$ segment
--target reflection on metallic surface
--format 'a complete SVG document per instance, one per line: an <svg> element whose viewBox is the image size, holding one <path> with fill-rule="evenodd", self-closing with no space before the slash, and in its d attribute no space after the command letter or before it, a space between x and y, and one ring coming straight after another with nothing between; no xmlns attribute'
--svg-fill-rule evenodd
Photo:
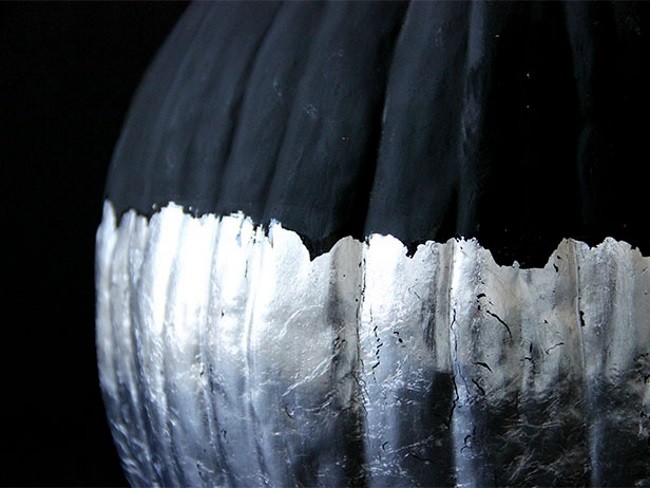
<svg viewBox="0 0 650 488"><path fill-rule="evenodd" d="M127 475L132 485L309 485L433 486L544 485L648 485L650 460L650 260L625 243L608 239L595 248L570 239L562 242L543 269L522 269L518 266L499 266L474 239L422 244L411 258L397 238L372 234L364 244L347 237L312 262L298 235L273 223L267 233L242 215L193 218L172 203L148 220L130 211L117 223L113 208L107 201L97 240L97 342L100 378L111 427Z"/></svg>

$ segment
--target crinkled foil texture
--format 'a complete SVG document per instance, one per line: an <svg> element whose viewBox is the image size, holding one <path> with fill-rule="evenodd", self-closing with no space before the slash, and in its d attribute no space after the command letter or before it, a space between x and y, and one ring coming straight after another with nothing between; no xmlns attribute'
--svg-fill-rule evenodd
<svg viewBox="0 0 650 488"><path fill-rule="evenodd" d="M625 243L609 239L594 248L573 240L562 241L543 269L496 265L489 252L472 239L422 244L411 258L403 244L391 236L373 235L362 243L347 237L312 262L298 235L274 223L266 232L241 215L193 218L172 203L148 220L129 211L118 221L108 201L97 238L97 342L100 379L112 432L131 485L202 486L337 486L650 485L650 260Z"/></svg>

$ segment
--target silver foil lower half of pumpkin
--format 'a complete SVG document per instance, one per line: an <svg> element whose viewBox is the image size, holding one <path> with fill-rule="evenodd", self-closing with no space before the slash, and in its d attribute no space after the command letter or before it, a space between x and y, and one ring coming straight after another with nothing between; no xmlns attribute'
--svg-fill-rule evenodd
<svg viewBox="0 0 650 488"><path fill-rule="evenodd" d="M496 265L490 252L471 239L425 244L410 258L403 244L391 236L372 235L363 243L347 237L312 262L298 235L274 223L266 233L242 215L193 218L172 204L148 220L128 211L118 223L111 204L106 202L97 242L97 341L100 378L112 432L128 478L133 485L271 485L470 486L515 485L650 485L650 260L625 243L608 239L594 249L572 239L563 241L543 269Z"/></svg>

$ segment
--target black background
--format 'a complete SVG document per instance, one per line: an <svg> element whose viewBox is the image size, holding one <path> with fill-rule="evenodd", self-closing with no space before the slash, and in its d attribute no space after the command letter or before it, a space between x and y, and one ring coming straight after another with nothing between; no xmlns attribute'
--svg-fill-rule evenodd
<svg viewBox="0 0 650 488"><path fill-rule="evenodd" d="M3 209L2 216L2 340L2 355L0 485L89 486L126 485L109 432L98 385L94 337L94 258L95 232L101 218L102 196L108 165L130 102L144 70L187 4L178 2L170 3L0 3L0 159Z"/></svg>

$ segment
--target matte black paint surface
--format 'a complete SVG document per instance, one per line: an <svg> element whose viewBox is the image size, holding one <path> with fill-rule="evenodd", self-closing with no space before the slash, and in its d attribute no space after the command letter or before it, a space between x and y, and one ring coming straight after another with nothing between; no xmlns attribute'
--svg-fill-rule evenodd
<svg viewBox="0 0 650 488"><path fill-rule="evenodd" d="M301 234L314 255L326 250L339 238L348 234L360 238L374 232L392 234L411 245L431 238L441 242L455 235L476 236L502 263L543 264L562 237L573 237L595 243L610 235L650 252L650 235L647 224L648 182L639 176L648 159L648 91L647 6L627 3L347 3L199 3L188 9L147 74L131 110L113 160L106 194L121 212L131 208L150 215L159 206L174 200L196 214L244 212L261 224L276 219Z"/></svg>

